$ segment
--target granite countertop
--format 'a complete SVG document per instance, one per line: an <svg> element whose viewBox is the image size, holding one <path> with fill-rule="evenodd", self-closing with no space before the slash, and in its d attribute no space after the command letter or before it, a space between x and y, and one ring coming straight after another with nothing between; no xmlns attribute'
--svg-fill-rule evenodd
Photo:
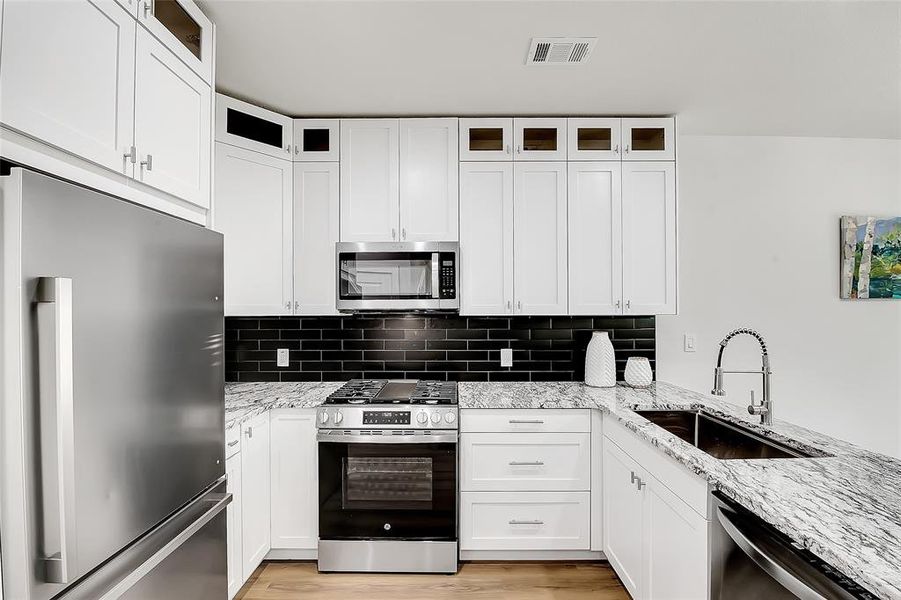
<svg viewBox="0 0 901 600"><path fill-rule="evenodd" d="M901 461L862 449L851 444L778 420L771 426L763 426L743 409L712 396L693 392L665 383L655 383L649 389L617 388L592 388L580 383L557 382L551 383L459 383L460 408L597 408L607 413L632 431L706 480L710 485L730 497L881 598L901 599ZM803 459L759 460L718 460L636 414L634 409L703 408L789 445L815 453L828 453L830 457Z"/></svg>
<svg viewBox="0 0 901 600"><path fill-rule="evenodd" d="M721 399L659 382L644 390L627 387L595 388L572 382L525 382L481 383L459 383L459 408L575 408L600 409L707 481L711 485L787 535L883 599L901 599L901 460L870 452L845 442L778 420L771 426L763 427L743 409ZM805 451L833 455L820 458L768 460L718 460L635 414L634 409L702 408ZM233 427L258 414L274 408L316 408L343 383L339 382L307 383L226 383L226 429Z"/></svg>

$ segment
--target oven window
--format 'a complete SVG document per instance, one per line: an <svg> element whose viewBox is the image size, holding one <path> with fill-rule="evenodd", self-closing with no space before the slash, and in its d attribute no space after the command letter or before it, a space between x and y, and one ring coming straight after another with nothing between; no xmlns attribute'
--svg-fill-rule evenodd
<svg viewBox="0 0 901 600"><path fill-rule="evenodd" d="M456 443L347 443L321 442L319 446L319 534L321 539L415 539L456 540L457 448Z"/></svg>
<svg viewBox="0 0 901 600"><path fill-rule="evenodd" d="M339 257L339 294L341 299L429 299L434 297L432 263L432 253L341 253Z"/></svg>

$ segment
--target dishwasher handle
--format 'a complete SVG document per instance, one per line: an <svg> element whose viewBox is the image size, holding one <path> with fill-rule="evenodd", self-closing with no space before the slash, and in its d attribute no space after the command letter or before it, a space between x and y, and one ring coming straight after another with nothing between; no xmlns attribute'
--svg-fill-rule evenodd
<svg viewBox="0 0 901 600"><path fill-rule="evenodd" d="M716 516L721 526L737 546L756 564L786 589L802 600L853 600L854 596L830 579L813 565L797 550L784 541L778 539L765 529L753 523L722 506L716 506Z"/></svg>

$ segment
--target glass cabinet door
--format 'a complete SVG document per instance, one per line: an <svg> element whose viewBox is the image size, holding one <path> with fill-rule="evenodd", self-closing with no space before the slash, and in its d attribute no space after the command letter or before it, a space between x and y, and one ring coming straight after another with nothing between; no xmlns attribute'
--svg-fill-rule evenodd
<svg viewBox="0 0 901 600"><path fill-rule="evenodd" d="M337 162L339 158L339 121L335 119L294 119L294 160L306 162Z"/></svg>
<svg viewBox="0 0 901 600"><path fill-rule="evenodd" d="M527 160L566 160L566 118L523 118L514 120L514 139L515 149L514 160L518 161Z"/></svg>
<svg viewBox="0 0 901 600"><path fill-rule="evenodd" d="M629 118L622 120L622 130L623 160L675 160L674 118Z"/></svg>
<svg viewBox="0 0 901 600"><path fill-rule="evenodd" d="M513 119L495 118L464 118L459 121L460 141L460 161L506 161L513 160L512 134L513 130Z"/></svg>
<svg viewBox="0 0 901 600"><path fill-rule="evenodd" d="M142 0L138 9L139 18L148 30L209 84L212 82L212 23L199 9L194 3L184 0Z"/></svg>
<svg viewBox="0 0 901 600"><path fill-rule="evenodd" d="M293 154L292 143L293 120L282 115L221 94L216 94L216 140L290 161Z"/></svg>
<svg viewBox="0 0 901 600"><path fill-rule="evenodd" d="M621 118L568 118L568 160L621 160Z"/></svg>

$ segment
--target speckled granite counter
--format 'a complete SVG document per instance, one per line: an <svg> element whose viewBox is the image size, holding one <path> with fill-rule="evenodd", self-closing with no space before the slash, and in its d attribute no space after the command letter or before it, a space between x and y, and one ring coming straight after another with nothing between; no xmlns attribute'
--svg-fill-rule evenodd
<svg viewBox="0 0 901 600"><path fill-rule="evenodd" d="M744 409L708 395L696 393L661 382L644 391L621 386L610 389L591 388L579 383L460 383L459 389L460 408L600 408L645 440L693 471L712 485L880 597L888 599L901 599L901 462L785 422L776 421L772 427L763 427L749 417ZM833 455L827 458L776 460L718 460L637 415L633 410L655 408L700 408L744 424L792 446Z"/></svg>
<svg viewBox="0 0 901 600"><path fill-rule="evenodd" d="M339 388L344 382L318 382L274 383L225 383L225 426L227 430L242 423L248 419L274 408L314 408L320 406L326 399L328 395Z"/></svg>

